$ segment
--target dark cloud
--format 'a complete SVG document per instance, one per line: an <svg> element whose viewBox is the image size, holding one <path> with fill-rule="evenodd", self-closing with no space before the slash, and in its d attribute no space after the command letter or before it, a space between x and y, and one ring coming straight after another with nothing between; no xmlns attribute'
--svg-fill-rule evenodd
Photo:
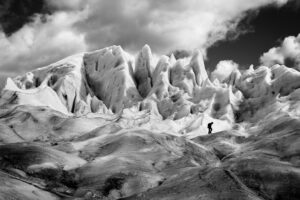
<svg viewBox="0 0 300 200"><path fill-rule="evenodd" d="M240 68L247 68L252 64L258 67L260 57L263 53L268 51L271 47L279 45L284 38L290 35L298 35L300 32L300 28L299 24L300 14L299 0L292 0L283 6L279 7L275 6L272 4L259 9L249 11L245 14L245 18L239 22L237 29L249 31L244 34L239 36L236 40L219 41L209 48L208 47L206 66L212 68L214 68L220 60L233 60L240 64Z"/></svg>
<svg viewBox="0 0 300 200"><path fill-rule="evenodd" d="M37 14L47 14L51 13L44 0L21 0L23 1L17 0L2 0L0 3L0 24L4 33L8 36L20 29L22 26L32 21L34 15Z"/></svg>

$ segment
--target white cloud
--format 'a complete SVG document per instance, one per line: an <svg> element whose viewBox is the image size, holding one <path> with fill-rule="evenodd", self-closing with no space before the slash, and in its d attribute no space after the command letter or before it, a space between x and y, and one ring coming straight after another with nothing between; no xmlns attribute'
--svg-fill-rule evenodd
<svg viewBox="0 0 300 200"><path fill-rule="evenodd" d="M231 73L239 67L238 64L231 60L225 60L221 61L217 64L216 69L212 72L211 77L212 80L218 79L221 83L222 82L227 78L229 77Z"/></svg>
<svg viewBox="0 0 300 200"><path fill-rule="evenodd" d="M47 17L47 22L43 23L40 16L36 16L32 23L27 24L11 36L7 38L4 33L0 33L0 69L15 71L26 71L36 67L39 67L45 65L72 54L83 51L87 49L84 38L84 34L80 33L73 28L72 25L83 17L83 13L78 14L77 12L68 13L64 12L58 12L53 15Z"/></svg>
<svg viewBox="0 0 300 200"><path fill-rule="evenodd" d="M25 25L25 26L8 38L2 33L0 33L0 69L4 69L27 71L30 69L48 64L64 57L81 51L97 49L116 44L130 51L135 51L141 48L145 43L149 44L154 52L159 53L166 53L175 49L190 49L199 48L205 51L205 49L219 40L226 39L226 32L235 30L237 24L243 17L248 10L254 9L271 4L276 5L282 5L289 0L253 0L249 1L233 0L227 0L224 4L223 0L113 0L48 0L49 6L56 9L53 15L46 17L47 21L43 23L38 15L33 22Z"/></svg>
<svg viewBox="0 0 300 200"><path fill-rule="evenodd" d="M264 53L260 58L261 65L262 64L267 66L271 66L275 64L284 64L290 67L298 69L300 72L300 33L297 37L293 36L286 37L283 41L280 46L271 48L268 52Z"/></svg>
<svg viewBox="0 0 300 200"><path fill-rule="evenodd" d="M86 33L87 44L93 49L99 48L115 44L119 44L126 48L133 50L139 49L147 42L155 52L162 53L176 49L189 49L200 48L205 49L219 40L226 38L226 33L230 30L235 30L237 24L243 17L246 11L270 4L274 4L281 5L287 2L287 0L253 0L249 1L233 0L227 0L225 4L223 0L162 0L158 1L148 0L126 0L122 1L116 0L89 0L88 4L90 11L87 20L77 24L78 29Z"/></svg>

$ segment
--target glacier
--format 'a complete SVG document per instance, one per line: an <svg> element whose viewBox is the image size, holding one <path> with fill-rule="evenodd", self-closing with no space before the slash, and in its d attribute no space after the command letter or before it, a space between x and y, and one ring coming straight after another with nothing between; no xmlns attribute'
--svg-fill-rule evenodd
<svg viewBox="0 0 300 200"><path fill-rule="evenodd" d="M132 55L117 45L94 51L77 54L19 76L8 78L0 99L0 180L3 186L0 187L0 199L128 199L155 200L232 199L259 200L300 199L300 136L300 72L280 64L269 67L261 66L255 69L251 66L246 70L234 69L224 80L212 79L206 69L201 51L195 50L190 57L177 59L172 55L163 55L157 60L147 44L136 55ZM213 121L213 132L209 135L207 125Z"/></svg>

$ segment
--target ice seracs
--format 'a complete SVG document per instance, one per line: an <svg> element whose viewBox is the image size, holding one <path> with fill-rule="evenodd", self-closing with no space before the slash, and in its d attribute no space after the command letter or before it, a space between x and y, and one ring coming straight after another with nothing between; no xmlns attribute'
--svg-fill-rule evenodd
<svg viewBox="0 0 300 200"><path fill-rule="evenodd" d="M151 50L149 46L147 45L145 45L139 53L137 57L134 75L136 81L137 87L138 90L141 96L145 98L149 93L152 87L152 79L151 75L152 71L153 70L151 65L152 63L151 61L152 57Z"/></svg>
<svg viewBox="0 0 300 200"><path fill-rule="evenodd" d="M133 104L137 103L141 98L140 94L136 88L136 84L134 80L133 69L133 61L130 55L124 52L122 48L118 46L114 46L100 50L85 54L84 59L84 67L86 79L89 87L96 96L105 103L105 105L115 113L120 111L124 108L133 106Z"/></svg>
<svg viewBox="0 0 300 200"><path fill-rule="evenodd" d="M153 85L151 90L149 94L149 96L153 95L159 100L163 100L161 99L168 97L171 93L171 95L176 91L175 87L171 85L170 80L170 68L175 61L173 59L166 56L162 56L158 62L153 73L152 77L152 81Z"/></svg>
<svg viewBox="0 0 300 200"><path fill-rule="evenodd" d="M190 65L194 72L197 84L200 86L202 86L204 82L208 79L207 71L206 71L203 59L202 52L201 54L200 50L195 50L191 58Z"/></svg>
<svg viewBox="0 0 300 200"><path fill-rule="evenodd" d="M193 117L204 114L214 120L221 120L220 124L227 124L216 130L225 130L233 126L236 120L244 118L249 114L253 117L257 111L269 102L274 102L278 95L285 96L300 87L299 72L284 66L276 65L270 68L262 66L254 70L253 66L242 72L237 69L232 70L226 78L221 82L216 79L212 82L208 76L204 65L202 53L196 49L190 57L181 58L176 60L173 55L167 56L163 55L155 64L150 47L146 44L136 56L131 55L118 46L112 46L100 50L74 55L50 65L27 73L21 76L8 80L4 91L14 91L17 96L15 103L23 105L47 106L68 115L75 115L104 114L121 116L124 109L132 109L136 112L148 112L151 119L160 120L168 119L177 121L184 118L194 121ZM6 92L6 99L12 99L12 93ZM201 123L202 130L206 130L206 124ZM180 125L177 130L186 129Z"/></svg>
<svg viewBox="0 0 300 200"><path fill-rule="evenodd" d="M272 86L272 91L276 93L274 94L278 94L278 93L283 96L285 96L289 94L295 90L296 89L300 88L300 72L292 68L288 68L282 65L275 65L271 67L272 75L273 75Z"/></svg>

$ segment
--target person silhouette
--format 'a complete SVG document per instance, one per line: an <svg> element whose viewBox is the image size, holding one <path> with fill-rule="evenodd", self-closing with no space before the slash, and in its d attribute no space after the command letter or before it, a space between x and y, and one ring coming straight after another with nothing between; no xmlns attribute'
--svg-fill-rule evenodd
<svg viewBox="0 0 300 200"><path fill-rule="evenodd" d="M211 134L212 132L212 126L213 122L208 123L208 127L207 125L208 130L208 134Z"/></svg>

